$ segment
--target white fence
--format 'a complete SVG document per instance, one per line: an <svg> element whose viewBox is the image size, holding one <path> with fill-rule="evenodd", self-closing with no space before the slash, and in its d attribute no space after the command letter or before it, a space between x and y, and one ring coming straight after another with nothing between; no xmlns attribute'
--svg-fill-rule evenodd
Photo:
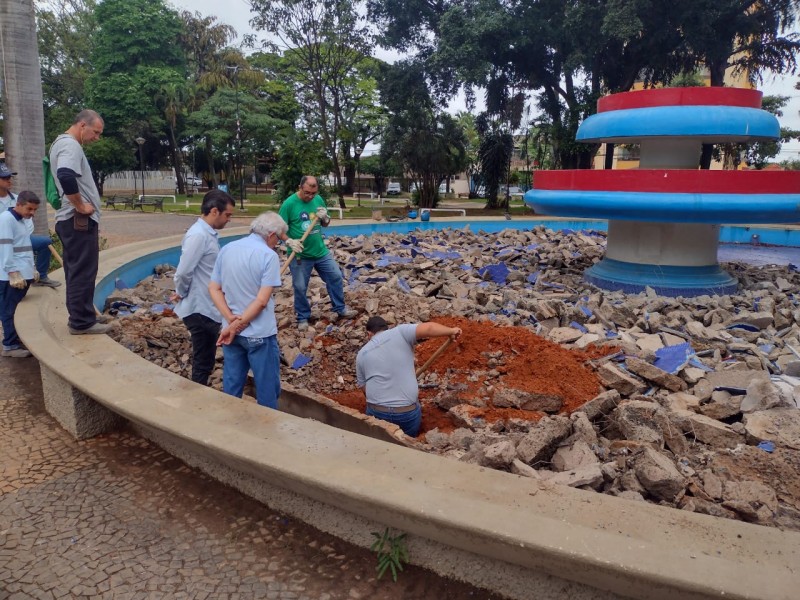
<svg viewBox="0 0 800 600"><path fill-rule="evenodd" d="M142 185L144 176L144 194L174 194L176 186L175 178L171 171L123 171L108 176L105 180L103 187L104 195L108 196L113 194L136 195L142 194L143 189Z"/></svg>

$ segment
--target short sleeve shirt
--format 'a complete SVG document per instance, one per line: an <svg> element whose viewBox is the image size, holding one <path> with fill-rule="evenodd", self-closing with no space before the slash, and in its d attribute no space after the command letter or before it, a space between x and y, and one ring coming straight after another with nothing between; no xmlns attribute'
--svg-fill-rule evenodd
<svg viewBox="0 0 800 600"><path fill-rule="evenodd" d="M358 352L356 362L357 386L365 388L366 399L370 403L387 407L401 407L416 403L418 398L418 385L415 372L414 359L414 346L417 341L416 332L417 324L402 324L393 328L376 334Z"/></svg>
<svg viewBox="0 0 800 600"><path fill-rule="evenodd" d="M304 202L296 193L283 201L279 210L280 215L288 225L287 237L294 239L300 239L309 227L318 207L326 207L326 203L318 194L308 202ZM324 242L321 226L318 222L312 231L303 243L304 249L300 255L300 259L317 259L326 256L329 251Z"/></svg>
<svg viewBox="0 0 800 600"><path fill-rule="evenodd" d="M63 195L63 190L57 176L58 168L68 168L78 174L77 181L80 194L84 201L92 204L95 209L90 218L99 223L100 217L100 196L94 181L90 165L80 144L70 134L63 134L58 136L51 146L50 153L51 171L59 192ZM70 201L63 199L61 208L56 211L55 216L56 223L71 219L75 213L75 209Z"/></svg>
<svg viewBox="0 0 800 600"><path fill-rule="evenodd" d="M241 315L255 298L262 287L279 287L281 283L279 260L278 255L256 234L252 233L246 237L223 246L219 253L210 279L221 286L228 306L234 314ZM274 297L271 295L267 307L239 334L245 337L254 338L264 338L277 334L277 324L274 312ZM228 322L223 319L223 325L227 326Z"/></svg>

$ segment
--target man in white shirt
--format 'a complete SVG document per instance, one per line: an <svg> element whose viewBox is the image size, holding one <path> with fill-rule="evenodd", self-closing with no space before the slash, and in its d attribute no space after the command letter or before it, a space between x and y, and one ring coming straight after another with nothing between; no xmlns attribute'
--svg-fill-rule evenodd
<svg viewBox="0 0 800 600"><path fill-rule="evenodd" d="M174 311L183 321L191 336L192 350L192 380L206 386L214 367L216 351L216 342L219 336L222 318L211 299L208 288L210 279L219 250L218 230L223 229L231 219L235 205L234 199L223 191L215 189L205 194L201 207L201 217L189 228L182 241L180 261L174 276L175 292L169 300L178 303Z"/></svg>
<svg viewBox="0 0 800 600"><path fill-rule="evenodd" d="M273 289L281 285L279 258L273 249L284 236L288 226L276 212L265 212L252 221L250 235L226 245L220 250L209 285L210 294L225 323L217 343L223 347L224 366L223 371L223 392L241 398L249 369L253 372L257 403L277 410L280 391L280 354L277 338L277 323L275 319Z"/></svg>
<svg viewBox="0 0 800 600"><path fill-rule="evenodd" d="M52 241L49 236L33 235L34 226L32 218L24 221L29 231L35 259L35 266L39 276L38 280L34 285L56 288L62 284L48 277L51 257L50 245ZM13 186L13 178L18 174L12 171L5 163L0 162L0 213L14 207L17 196L10 191Z"/></svg>

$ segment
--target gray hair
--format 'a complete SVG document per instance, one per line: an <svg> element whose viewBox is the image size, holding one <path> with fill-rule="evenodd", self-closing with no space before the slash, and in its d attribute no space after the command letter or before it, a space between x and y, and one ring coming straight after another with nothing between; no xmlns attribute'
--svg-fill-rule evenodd
<svg viewBox="0 0 800 600"><path fill-rule="evenodd" d="M288 230L288 225L277 212L264 212L256 217L252 222L250 228L250 233L255 233L265 238L269 236L269 234L274 233L280 237Z"/></svg>

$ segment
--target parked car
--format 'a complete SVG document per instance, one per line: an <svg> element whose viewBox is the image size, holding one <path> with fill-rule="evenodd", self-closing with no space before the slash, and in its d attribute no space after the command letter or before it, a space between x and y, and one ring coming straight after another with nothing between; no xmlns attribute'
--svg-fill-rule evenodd
<svg viewBox="0 0 800 600"><path fill-rule="evenodd" d="M401 186L399 182L391 182L387 184L386 193L388 195L399 195L401 192Z"/></svg>
<svg viewBox="0 0 800 600"><path fill-rule="evenodd" d="M186 183L189 185L196 187L202 187L203 183L202 179L197 177L193 177L189 176L191 177L187 177Z"/></svg>
<svg viewBox="0 0 800 600"><path fill-rule="evenodd" d="M524 191L520 187L516 186L509 186L508 191L509 195L512 197L517 196L521 197L524 195Z"/></svg>

